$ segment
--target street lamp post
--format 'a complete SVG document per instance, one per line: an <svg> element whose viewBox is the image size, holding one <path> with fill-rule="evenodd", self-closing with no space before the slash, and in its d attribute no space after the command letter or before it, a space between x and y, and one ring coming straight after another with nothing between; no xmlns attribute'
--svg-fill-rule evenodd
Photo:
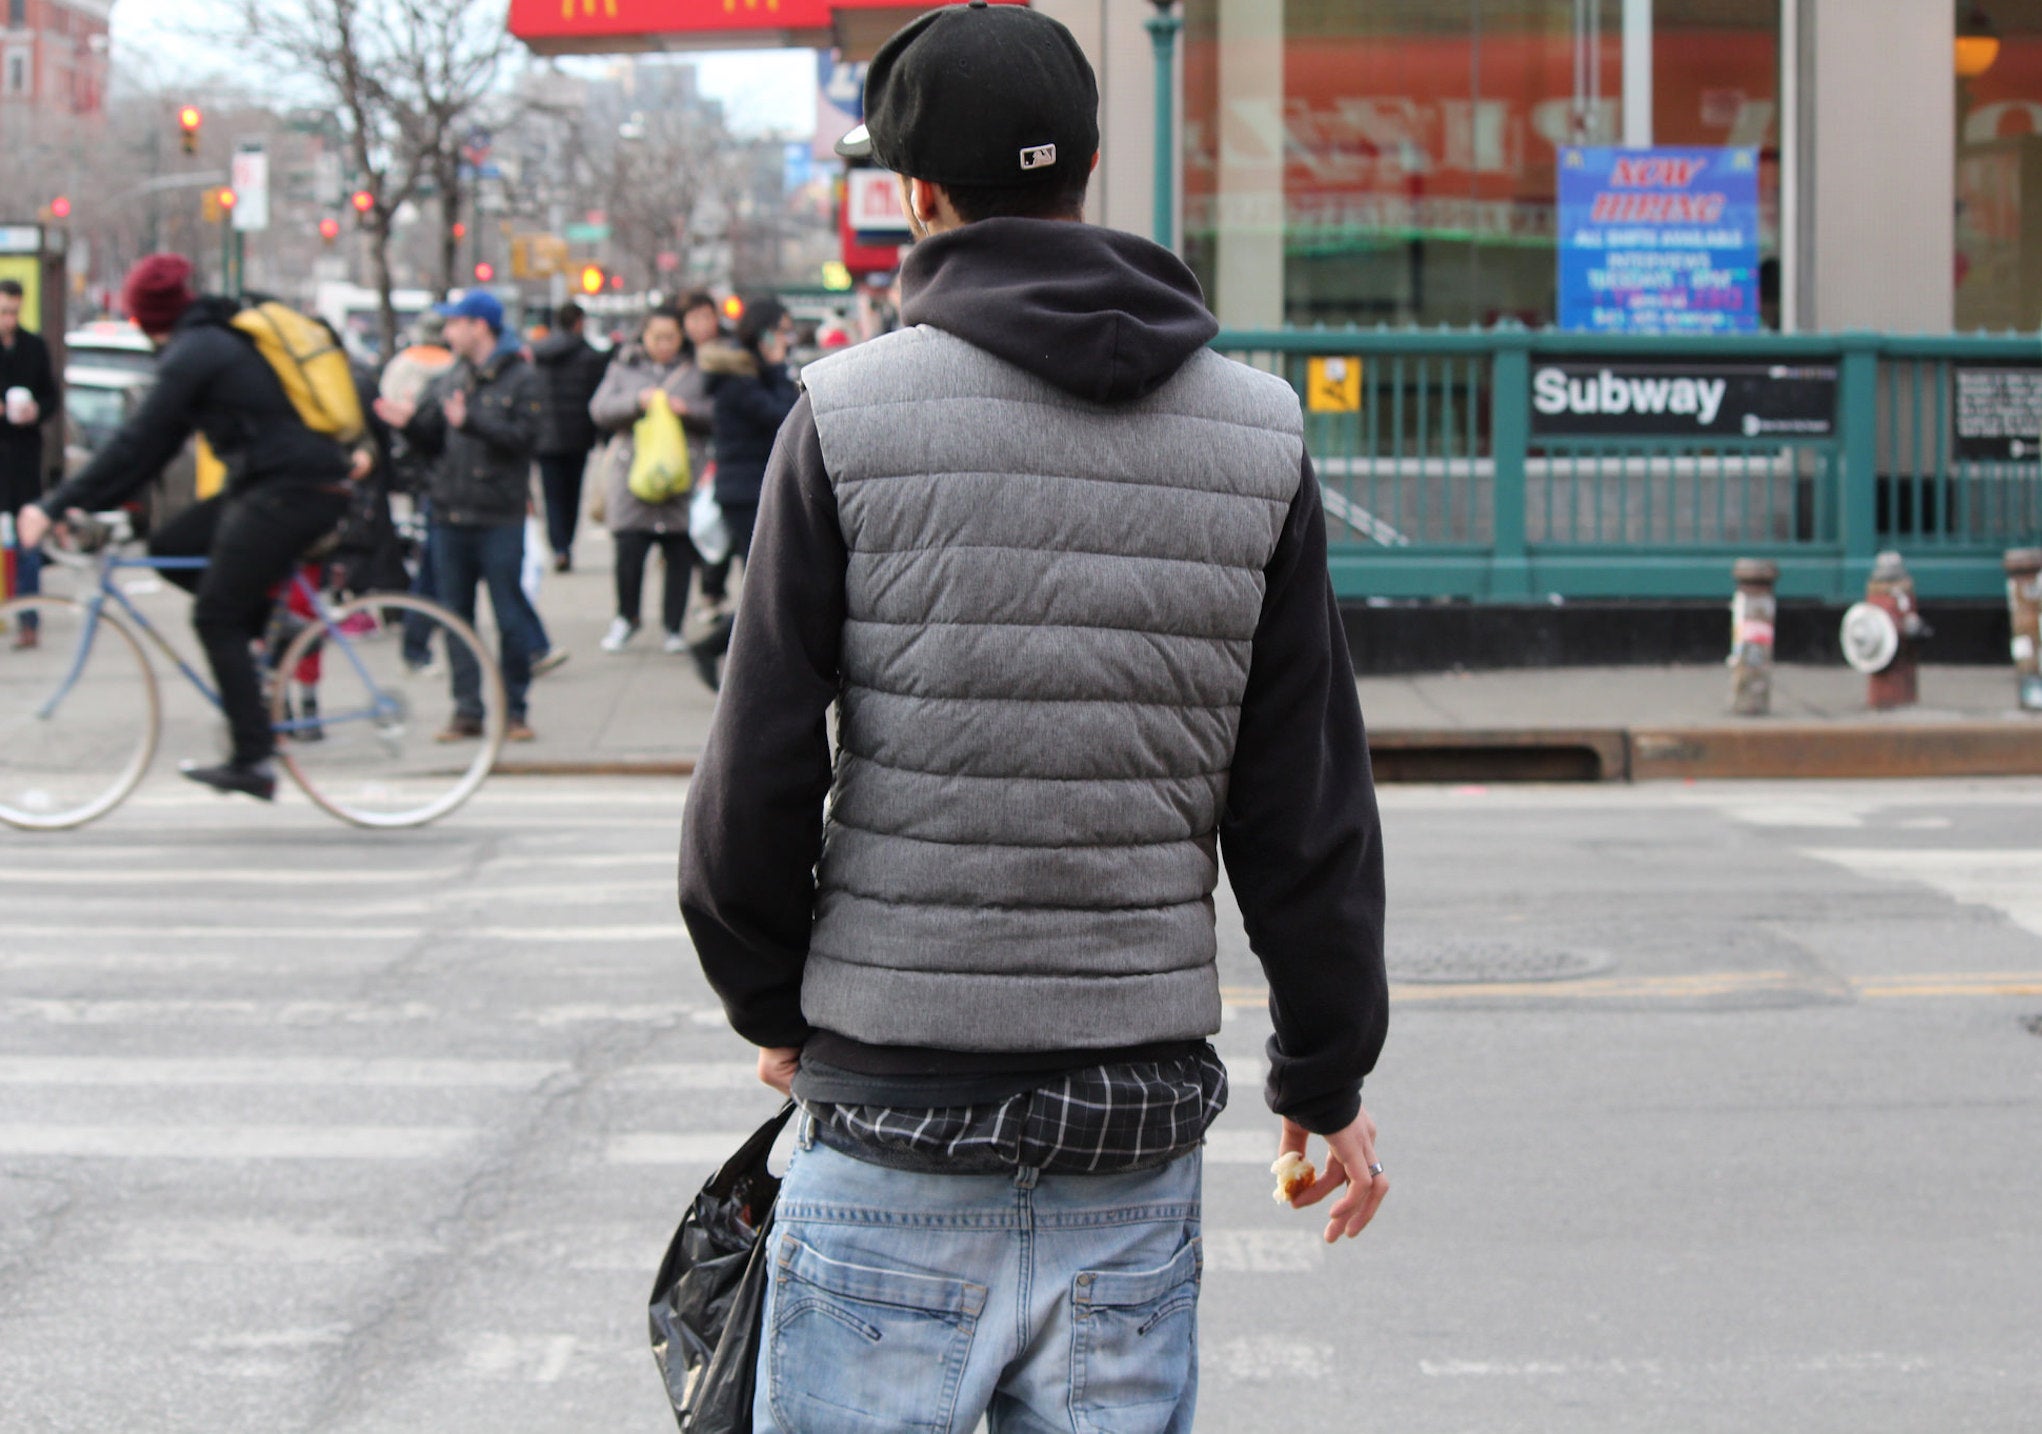
<svg viewBox="0 0 2042 1434"><path fill-rule="evenodd" d="M1174 81L1176 40L1183 21L1173 12L1177 0L1150 0L1157 13L1144 23L1152 39L1156 64L1155 87L1155 134L1153 235L1157 243L1174 249L1175 196L1174 191L1176 155L1174 125L1175 118Z"/></svg>

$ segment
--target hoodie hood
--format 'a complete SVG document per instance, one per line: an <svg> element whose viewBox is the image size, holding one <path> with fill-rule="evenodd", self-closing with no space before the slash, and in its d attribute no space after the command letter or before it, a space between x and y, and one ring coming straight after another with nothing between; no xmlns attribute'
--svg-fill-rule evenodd
<svg viewBox="0 0 2042 1434"><path fill-rule="evenodd" d="M910 251L902 270L902 321L942 329L1090 403L1118 403L1141 397L1162 385L1219 331L1195 277L1175 254L1139 236L1078 222L996 217L920 240Z"/></svg>
<svg viewBox="0 0 2042 1434"><path fill-rule="evenodd" d="M557 366L577 354L587 345L580 333L558 332L550 335L533 346L532 353L533 363L544 366Z"/></svg>

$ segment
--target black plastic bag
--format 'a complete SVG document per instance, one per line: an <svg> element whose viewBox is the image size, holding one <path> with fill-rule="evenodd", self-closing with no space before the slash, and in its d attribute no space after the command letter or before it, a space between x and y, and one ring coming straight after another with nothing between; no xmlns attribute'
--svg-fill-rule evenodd
<svg viewBox="0 0 2042 1434"><path fill-rule="evenodd" d="M649 1309L651 1345L680 1428L687 1434L750 1434L756 1365L761 1343L760 1318L768 1271L767 1236L781 1181L767 1167L768 1153L796 1108L792 1100L760 1127L702 1188L675 1232L656 1278Z"/></svg>

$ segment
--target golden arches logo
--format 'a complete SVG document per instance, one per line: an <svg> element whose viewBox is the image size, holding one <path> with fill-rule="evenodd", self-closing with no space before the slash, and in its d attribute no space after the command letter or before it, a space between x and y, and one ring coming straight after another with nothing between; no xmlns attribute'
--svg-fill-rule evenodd
<svg viewBox="0 0 2042 1434"><path fill-rule="evenodd" d="M581 0L582 14L587 17L595 17L600 2L602 14L607 18L617 18L617 0ZM562 0L562 19L573 19L575 10L575 0Z"/></svg>
<svg viewBox="0 0 2042 1434"><path fill-rule="evenodd" d="M756 12L762 8L770 12L777 12L780 8L780 0L742 0L743 8L748 12ZM738 8L739 0L723 0L723 8L727 14L735 14Z"/></svg>

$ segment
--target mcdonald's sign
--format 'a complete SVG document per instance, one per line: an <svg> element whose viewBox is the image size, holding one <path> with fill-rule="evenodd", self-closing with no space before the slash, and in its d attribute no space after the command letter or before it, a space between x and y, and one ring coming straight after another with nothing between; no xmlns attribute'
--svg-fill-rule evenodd
<svg viewBox="0 0 2042 1434"><path fill-rule="evenodd" d="M840 13L871 12L870 19L888 30L926 9L931 0L510 0L509 32L538 53L609 52L654 48L754 46L829 46L838 38L833 27ZM1001 3L1023 3L1027 0L997 0Z"/></svg>

